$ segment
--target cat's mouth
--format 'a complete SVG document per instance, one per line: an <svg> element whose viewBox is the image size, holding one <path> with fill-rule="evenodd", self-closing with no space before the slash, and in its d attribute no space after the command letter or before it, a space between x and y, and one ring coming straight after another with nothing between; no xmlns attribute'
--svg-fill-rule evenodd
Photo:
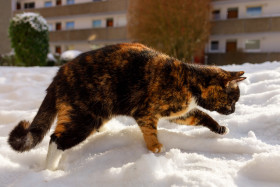
<svg viewBox="0 0 280 187"><path fill-rule="evenodd" d="M234 113L235 111L235 105L231 105L233 106L229 106L223 107L217 110L217 112L224 115L228 115Z"/></svg>

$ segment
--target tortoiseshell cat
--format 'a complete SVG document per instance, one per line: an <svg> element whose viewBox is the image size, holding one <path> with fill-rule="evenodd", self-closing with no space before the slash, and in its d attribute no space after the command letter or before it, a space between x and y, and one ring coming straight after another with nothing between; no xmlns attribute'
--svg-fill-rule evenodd
<svg viewBox="0 0 280 187"><path fill-rule="evenodd" d="M173 122L185 125L201 125L207 127L212 131L219 134L226 134L227 130L226 126L221 126L208 115L196 108L197 105L211 111L215 111L227 115L235 112L235 103L239 100L240 93L237 82L244 80L243 71L237 72L229 72L213 66L200 66L187 64L151 49L141 44L129 43L108 46L100 49L84 53L79 56L72 61L62 66L47 90L47 94L41 105L37 114L31 124L26 121L21 121L11 132L8 141L13 149L20 152L28 151L40 143L57 115L57 125L51 137L46 164L46 168L52 170L56 169L63 151L79 144L113 117L119 115L125 115L133 117L139 125L148 149L156 153L162 151L162 146L157 137L157 123L160 118L166 118Z"/></svg>

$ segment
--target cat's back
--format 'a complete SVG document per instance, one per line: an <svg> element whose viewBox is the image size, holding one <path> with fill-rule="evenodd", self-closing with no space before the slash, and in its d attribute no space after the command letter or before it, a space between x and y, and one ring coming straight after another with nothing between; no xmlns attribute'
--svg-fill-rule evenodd
<svg viewBox="0 0 280 187"><path fill-rule="evenodd" d="M123 43L121 44L110 45L99 49L90 51L83 53L70 62L63 65L60 69L59 74L64 74L62 75L68 76L74 73L69 72L75 72L75 74L84 75L95 75L119 71L129 71L129 69L133 69L140 68L144 66L148 63L153 63L153 58L157 57L160 53L144 45L137 43Z"/></svg>
<svg viewBox="0 0 280 187"><path fill-rule="evenodd" d="M150 67L152 69L161 69L154 66L160 66L158 63L164 63L164 60L160 61L157 59L167 58L167 56L156 51L144 45L137 43L123 43L121 44L110 45L96 50L94 50L83 53L70 62L66 63L60 69L57 75L62 82L77 82L77 80L81 80L86 81L95 78L101 79L103 77L109 77L114 78L125 79L142 78L147 71L147 67Z"/></svg>
<svg viewBox="0 0 280 187"><path fill-rule="evenodd" d="M137 86L143 79L147 79L147 75L151 74L147 68L154 69L155 64L158 63L156 59L163 55L160 53L139 43L123 43L121 44L110 45L96 50L94 50L83 53L70 62L63 65L59 70L54 80L53 84L58 86L57 90L61 90L63 91L71 89L84 90L81 92L85 93L85 90L96 89L103 89L116 85L120 87L125 87L122 85L133 85Z"/></svg>
<svg viewBox="0 0 280 187"><path fill-rule="evenodd" d="M77 58L70 63L74 64L76 63L79 65L86 65L84 64L92 65L96 65L101 64L107 66L105 65L119 66L124 65L128 63L134 63L135 66L138 60L144 62L152 58L157 55L158 55L158 52L144 45L137 43L123 43L121 44L110 45L99 49L90 51L82 54Z"/></svg>

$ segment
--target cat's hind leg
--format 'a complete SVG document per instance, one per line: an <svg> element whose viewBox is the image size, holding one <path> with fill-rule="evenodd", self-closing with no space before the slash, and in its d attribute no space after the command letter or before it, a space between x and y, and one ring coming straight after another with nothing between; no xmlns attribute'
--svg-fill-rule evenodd
<svg viewBox="0 0 280 187"><path fill-rule="evenodd" d="M50 142L47 155L45 168L49 170L56 170L59 164L59 162L63 153L63 150L57 148L57 144L54 142Z"/></svg>
<svg viewBox="0 0 280 187"><path fill-rule="evenodd" d="M220 126L216 121L207 114L197 109L195 109L191 111L184 116L175 119L169 120L172 122L185 125L191 125L195 126L200 125L207 127L213 132L223 135L227 134L229 131L229 129L228 128L224 126Z"/></svg>
<svg viewBox="0 0 280 187"><path fill-rule="evenodd" d="M86 111L74 110L69 106L68 106L58 111L57 124L54 132L51 136L46 162L46 169L56 170L59 164L60 159L64 150L69 149L85 140L92 132L98 130L100 126L102 126L103 122L103 118L90 113Z"/></svg>

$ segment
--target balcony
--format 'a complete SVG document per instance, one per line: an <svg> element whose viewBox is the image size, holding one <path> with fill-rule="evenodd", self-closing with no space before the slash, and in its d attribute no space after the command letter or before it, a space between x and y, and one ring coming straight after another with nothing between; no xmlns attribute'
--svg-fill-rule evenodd
<svg viewBox="0 0 280 187"><path fill-rule="evenodd" d="M93 2L77 4L60 6L49 7L47 8L42 8L23 10L18 10L13 13L15 14L22 13L27 11L39 13L41 15L46 18L55 17L74 16L78 15L91 14L96 14L114 12L119 12L126 11L128 7L128 0L107 0L109 1L99 2Z"/></svg>
<svg viewBox="0 0 280 187"><path fill-rule="evenodd" d="M97 42L95 43L107 41L105 42L116 41L127 41L127 31L126 27L111 27L107 28L97 28L74 30L54 31L50 32L50 42L61 42L68 41L66 42L84 41L95 42Z"/></svg>
<svg viewBox="0 0 280 187"><path fill-rule="evenodd" d="M213 35L230 34L249 33L268 32L279 32L280 30L280 17L266 17L264 18L259 18L241 19L237 19L223 20L213 21L212 24L211 34Z"/></svg>

